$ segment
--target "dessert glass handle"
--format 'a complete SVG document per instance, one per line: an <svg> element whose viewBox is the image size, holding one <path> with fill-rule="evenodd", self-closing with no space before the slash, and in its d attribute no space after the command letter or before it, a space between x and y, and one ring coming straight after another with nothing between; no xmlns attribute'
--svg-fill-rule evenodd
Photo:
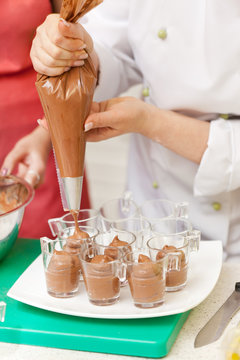
<svg viewBox="0 0 240 360"><path fill-rule="evenodd" d="M1 301L0 302L0 322L4 322L5 320L6 304L5 302Z"/></svg>
<svg viewBox="0 0 240 360"><path fill-rule="evenodd" d="M171 271L173 270L180 271L180 264L181 264L179 260L180 256L179 254L175 252L171 253L169 252L167 255L167 260L168 258L167 265L167 271Z"/></svg>
<svg viewBox="0 0 240 360"><path fill-rule="evenodd" d="M124 192L122 199L122 205L121 203L122 210L124 213L128 213L129 211L130 206L129 202L132 200L132 193L131 191L128 191Z"/></svg>
<svg viewBox="0 0 240 360"><path fill-rule="evenodd" d="M126 280L126 276L127 264L123 263L119 263L117 267L117 276L121 282L124 282Z"/></svg>
<svg viewBox="0 0 240 360"><path fill-rule="evenodd" d="M189 244L189 248L191 252L197 252L199 249L199 245L201 238L201 232L198 230L191 230L190 232L189 230L188 236L185 238L188 240Z"/></svg>
<svg viewBox="0 0 240 360"><path fill-rule="evenodd" d="M175 205L174 213L174 217L176 217L188 219L188 211L189 203L187 202L180 202Z"/></svg>
<svg viewBox="0 0 240 360"><path fill-rule="evenodd" d="M59 219L60 218L52 218L54 219L49 219L48 222L50 228L53 236L57 236L58 233L62 230L63 230L63 228Z"/></svg>

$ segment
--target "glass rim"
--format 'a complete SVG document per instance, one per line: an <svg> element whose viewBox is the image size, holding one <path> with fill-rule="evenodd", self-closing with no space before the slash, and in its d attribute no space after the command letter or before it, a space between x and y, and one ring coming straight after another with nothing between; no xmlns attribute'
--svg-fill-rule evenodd
<svg viewBox="0 0 240 360"><path fill-rule="evenodd" d="M125 245L120 246L116 246L106 245L100 244L95 242L95 244L106 248L123 248L133 244L136 240L137 239L135 235L131 232L126 230L120 230L116 229L116 231L117 232L130 234L133 238L133 240ZM107 231L105 232L98 232L98 233L95 237L94 241L95 241L97 237L103 236L108 234L110 235L111 233ZM114 231L115 231L115 229L110 229ZM115 234L115 236L114 237L117 236L117 234ZM112 241L113 241L114 238L113 237ZM119 240L122 241L124 240Z"/></svg>
<svg viewBox="0 0 240 360"><path fill-rule="evenodd" d="M113 260L106 263L92 263L88 261L86 261L83 257L89 250L90 249L85 249L81 252L80 257L82 262L96 266L102 266L103 264L107 264L118 263L116 262L120 263L120 259L119 258L115 259L113 259ZM116 249L118 247L112 247ZM95 245L97 244L93 244L93 248L94 246ZM104 254L99 254L102 255Z"/></svg>
<svg viewBox="0 0 240 360"><path fill-rule="evenodd" d="M151 237L147 242L147 246L150 250L154 250L159 251L161 250L165 252L166 251L162 249L164 248L158 248L150 246L149 244L152 239L155 239L159 237L157 236L165 236L164 233L163 235L159 235ZM179 247L174 245L172 246L175 246L177 250L180 250L185 248L189 246L189 242L186 238L186 236L179 235L181 236L181 237L184 241L185 242L186 240L186 244L183 244L185 245ZM172 236L172 234L169 235ZM175 235L174 233L173 235ZM167 234L166 236L168 236ZM166 243L165 245L167 245Z"/></svg>
<svg viewBox="0 0 240 360"><path fill-rule="evenodd" d="M109 220L109 218L108 218L102 214L102 213L104 206L105 206L110 203L122 201L128 202L132 204L133 204L136 209L136 214L138 211L138 206L136 202L132 199L128 198L127 199L119 197L119 198L110 199L106 201L100 206L99 210L99 214L102 218L107 220L108 222ZM110 219L110 221L112 221L115 219ZM123 219L125 219L124 217Z"/></svg>
<svg viewBox="0 0 240 360"><path fill-rule="evenodd" d="M92 211L96 212L96 215L89 217L85 219L79 219L76 221L81 222L92 220L94 220L99 215L99 211L96 209L81 209L80 208L79 213L82 213L86 211L92 212ZM63 216L56 218L52 218L48 220L51 221L60 221L66 223L74 223L74 219L72 220L64 220L64 218L72 214L69 211L68 213L63 215Z"/></svg>
<svg viewBox="0 0 240 360"><path fill-rule="evenodd" d="M87 234L89 235L88 238L84 238L68 239L71 240L84 240L91 239L99 235L99 230L97 228L85 225L81 226L81 225L79 226L80 230L87 230L84 232L88 233L88 229L94 230L97 233L95 234L91 235ZM64 229L59 230L58 235L57 233L57 238L60 238L58 237L63 235L61 234L66 234L66 232L72 229L76 230L75 229L75 226L70 226L72 227L67 227ZM66 238L61 238L58 240L68 240L67 236Z"/></svg>
<svg viewBox="0 0 240 360"><path fill-rule="evenodd" d="M113 226L114 223L119 224L129 221L137 221L141 222L143 221L148 224L150 229L151 229L151 223L146 219L148 218L134 216L132 217L126 218L115 220L114 219L111 223L111 229L121 230L123 231L127 231L129 230L119 229L118 229L114 227Z"/></svg>
<svg viewBox="0 0 240 360"><path fill-rule="evenodd" d="M133 264L142 265L147 263L148 262L144 262L140 263L129 260L126 260L125 257L129 255L135 253L139 253L140 255L143 251L140 249L137 250L129 251L122 256L120 260L122 260L122 261L127 263L128 264ZM153 263L154 264L165 261L166 258L168 254L164 251L165 256L157 260L152 260L150 257L151 263ZM157 249L158 251L161 249ZM144 249L145 251L147 250L145 249ZM144 255L146 254L141 254Z"/></svg>

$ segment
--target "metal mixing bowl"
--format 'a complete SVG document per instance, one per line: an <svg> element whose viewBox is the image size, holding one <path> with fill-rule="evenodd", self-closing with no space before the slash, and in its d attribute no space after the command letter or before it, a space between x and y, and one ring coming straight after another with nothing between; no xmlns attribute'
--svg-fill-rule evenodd
<svg viewBox="0 0 240 360"><path fill-rule="evenodd" d="M34 191L30 184L29 184L24 180L12 175L7 176L0 176L0 260L2 260L8 253L14 244L17 238L23 217L25 208L31 201L34 195Z"/></svg>

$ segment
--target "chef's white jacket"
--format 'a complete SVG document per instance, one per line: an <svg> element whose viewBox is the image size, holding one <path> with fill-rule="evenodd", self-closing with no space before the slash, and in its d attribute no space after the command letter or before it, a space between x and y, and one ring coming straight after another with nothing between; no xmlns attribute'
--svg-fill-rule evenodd
<svg viewBox="0 0 240 360"><path fill-rule="evenodd" d="M165 198L175 201L186 201L190 203L189 216L194 228L202 230L202 239L222 239L226 258L240 259L240 37L240 0L105 0L102 4L90 12L84 22L85 27L93 37L100 62L100 77L95 97L98 101L116 96L134 84L142 83L145 101L163 109L177 110L211 123L208 146L199 165L185 159L155 142L139 134L132 134L129 157L128 174L128 187L132 192L135 200L139 204L148 199ZM187 142L188 138L183 138L181 142Z"/></svg>

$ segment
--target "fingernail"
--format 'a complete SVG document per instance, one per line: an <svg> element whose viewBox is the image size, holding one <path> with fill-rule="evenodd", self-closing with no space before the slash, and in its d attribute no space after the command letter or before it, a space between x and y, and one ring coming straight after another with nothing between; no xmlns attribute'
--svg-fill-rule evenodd
<svg viewBox="0 0 240 360"><path fill-rule="evenodd" d="M82 50L86 48L87 46L88 45L84 44L78 49L81 50Z"/></svg>
<svg viewBox="0 0 240 360"><path fill-rule="evenodd" d="M8 169L4 167L5 168L2 168L0 173L2 177L3 176L6 176L8 173Z"/></svg>
<svg viewBox="0 0 240 360"><path fill-rule="evenodd" d="M90 122L86 124L85 125L84 129L85 131L86 132L92 129L93 128L93 124L94 123Z"/></svg>
<svg viewBox="0 0 240 360"><path fill-rule="evenodd" d="M40 127L41 125L41 119L37 119L37 122Z"/></svg>
<svg viewBox="0 0 240 360"><path fill-rule="evenodd" d="M84 61L80 60L82 61L77 61L73 62L73 66L80 66L84 65Z"/></svg>
<svg viewBox="0 0 240 360"><path fill-rule="evenodd" d="M88 55L87 53L84 53L80 55L79 58L80 59L85 59L89 56Z"/></svg>
<svg viewBox="0 0 240 360"><path fill-rule="evenodd" d="M70 25L65 19L61 18L58 20L61 21L65 26L70 27Z"/></svg>
<svg viewBox="0 0 240 360"><path fill-rule="evenodd" d="M65 67L64 70L65 72L70 70L71 67Z"/></svg>

